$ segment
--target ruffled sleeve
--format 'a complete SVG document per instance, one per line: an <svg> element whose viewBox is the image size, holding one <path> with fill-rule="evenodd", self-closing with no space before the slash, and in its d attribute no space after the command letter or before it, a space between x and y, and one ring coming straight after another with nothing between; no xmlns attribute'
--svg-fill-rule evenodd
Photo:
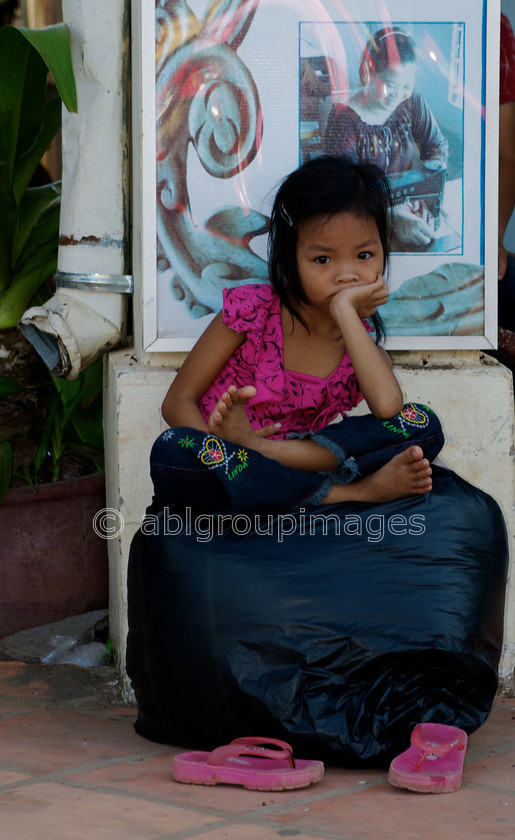
<svg viewBox="0 0 515 840"><path fill-rule="evenodd" d="M239 333L246 333L261 334L275 297L275 293L271 285L265 284L246 284L223 290L223 321L225 325Z"/></svg>

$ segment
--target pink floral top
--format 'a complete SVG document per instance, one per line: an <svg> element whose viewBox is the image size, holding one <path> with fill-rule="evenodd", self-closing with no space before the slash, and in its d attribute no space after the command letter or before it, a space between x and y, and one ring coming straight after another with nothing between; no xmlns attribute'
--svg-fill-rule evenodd
<svg viewBox="0 0 515 840"><path fill-rule="evenodd" d="M298 433L315 432L326 426L340 414L344 414L363 400L350 359L346 353L338 367L325 379L307 374L285 370L283 362L283 339L280 300L271 286L266 284L255 285L250 284L224 290L223 320L226 325L237 332L246 334L246 339L230 359L199 402L199 408L207 421L221 394L231 383L238 386L253 385L257 390L257 395L246 404L246 411L253 428L259 428L279 420L283 424L280 433L271 437L283 438L292 432Z"/></svg>

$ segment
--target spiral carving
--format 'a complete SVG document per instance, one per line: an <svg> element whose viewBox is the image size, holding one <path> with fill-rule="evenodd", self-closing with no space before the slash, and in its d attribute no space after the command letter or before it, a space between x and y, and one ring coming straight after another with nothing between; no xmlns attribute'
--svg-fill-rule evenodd
<svg viewBox="0 0 515 840"><path fill-rule="evenodd" d="M169 62L162 72L157 91L158 127L158 155L177 153L184 142L184 130L188 133L187 139L193 142L203 167L213 177L228 178L245 168L255 156L261 139L262 122L257 90L249 72L231 49L215 43L199 51L198 46L185 49L180 62Z"/></svg>
<svg viewBox="0 0 515 840"><path fill-rule="evenodd" d="M266 218L253 211L243 214L239 206L223 210L224 230L210 219L203 225L196 225L191 217L186 172L188 145L193 144L203 168L212 177L227 179L244 170L255 157L262 137L262 118L257 88L250 73L234 51L246 35L259 0L221 0L211 3L202 22L198 20L183 0L157 3L156 63L157 67L156 96L157 126L157 207L160 266L169 265L173 272L170 288L172 294L184 301L193 318L220 309L222 287L246 282L264 282L267 278L266 264L249 249L250 238L266 229Z"/></svg>

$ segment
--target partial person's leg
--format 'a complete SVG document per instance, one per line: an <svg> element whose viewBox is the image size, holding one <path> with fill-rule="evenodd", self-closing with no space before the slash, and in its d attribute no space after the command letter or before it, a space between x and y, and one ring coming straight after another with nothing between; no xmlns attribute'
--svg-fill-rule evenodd
<svg viewBox="0 0 515 840"><path fill-rule="evenodd" d="M384 420L368 415L345 418L341 422L331 425L311 436L317 442L328 447L338 458L336 482L347 483L361 476L366 476L375 472L397 455L415 445L420 446L426 459L430 462L435 458L443 446L444 438L440 422L436 414L426 406L414 403L406 403L400 413L392 418Z"/></svg>
<svg viewBox="0 0 515 840"><path fill-rule="evenodd" d="M151 475L157 497L167 503L173 503L200 508L207 511L227 510L233 513L282 511L305 505L317 505L325 499L330 483L328 478L319 474L292 469L264 456L252 449L228 442L215 435L189 428L176 428L165 431L156 441L150 454Z"/></svg>

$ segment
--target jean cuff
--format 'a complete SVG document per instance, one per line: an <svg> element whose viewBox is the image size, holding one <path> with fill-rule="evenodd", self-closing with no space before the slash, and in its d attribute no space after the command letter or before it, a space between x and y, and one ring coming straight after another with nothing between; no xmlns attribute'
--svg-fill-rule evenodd
<svg viewBox="0 0 515 840"><path fill-rule="evenodd" d="M330 476L332 483L347 484L359 476L359 468L355 459L349 455L343 446L332 439L321 434L314 434L310 437L318 444L324 446L337 458L336 469L332 472L321 472L322 475Z"/></svg>
<svg viewBox="0 0 515 840"><path fill-rule="evenodd" d="M323 504L328 494L331 484L333 483L329 473L328 476L309 497L302 502L302 507L307 506L318 506Z"/></svg>
<svg viewBox="0 0 515 840"><path fill-rule="evenodd" d="M324 435L310 432L304 433L291 432L288 436L290 438L302 439L309 438L318 444L327 448L336 457L337 461L335 470L330 472L326 471L319 471L320 475L328 477L332 483L343 484L348 484L360 475L358 464L354 458L350 456L342 445L331 438Z"/></svg>

